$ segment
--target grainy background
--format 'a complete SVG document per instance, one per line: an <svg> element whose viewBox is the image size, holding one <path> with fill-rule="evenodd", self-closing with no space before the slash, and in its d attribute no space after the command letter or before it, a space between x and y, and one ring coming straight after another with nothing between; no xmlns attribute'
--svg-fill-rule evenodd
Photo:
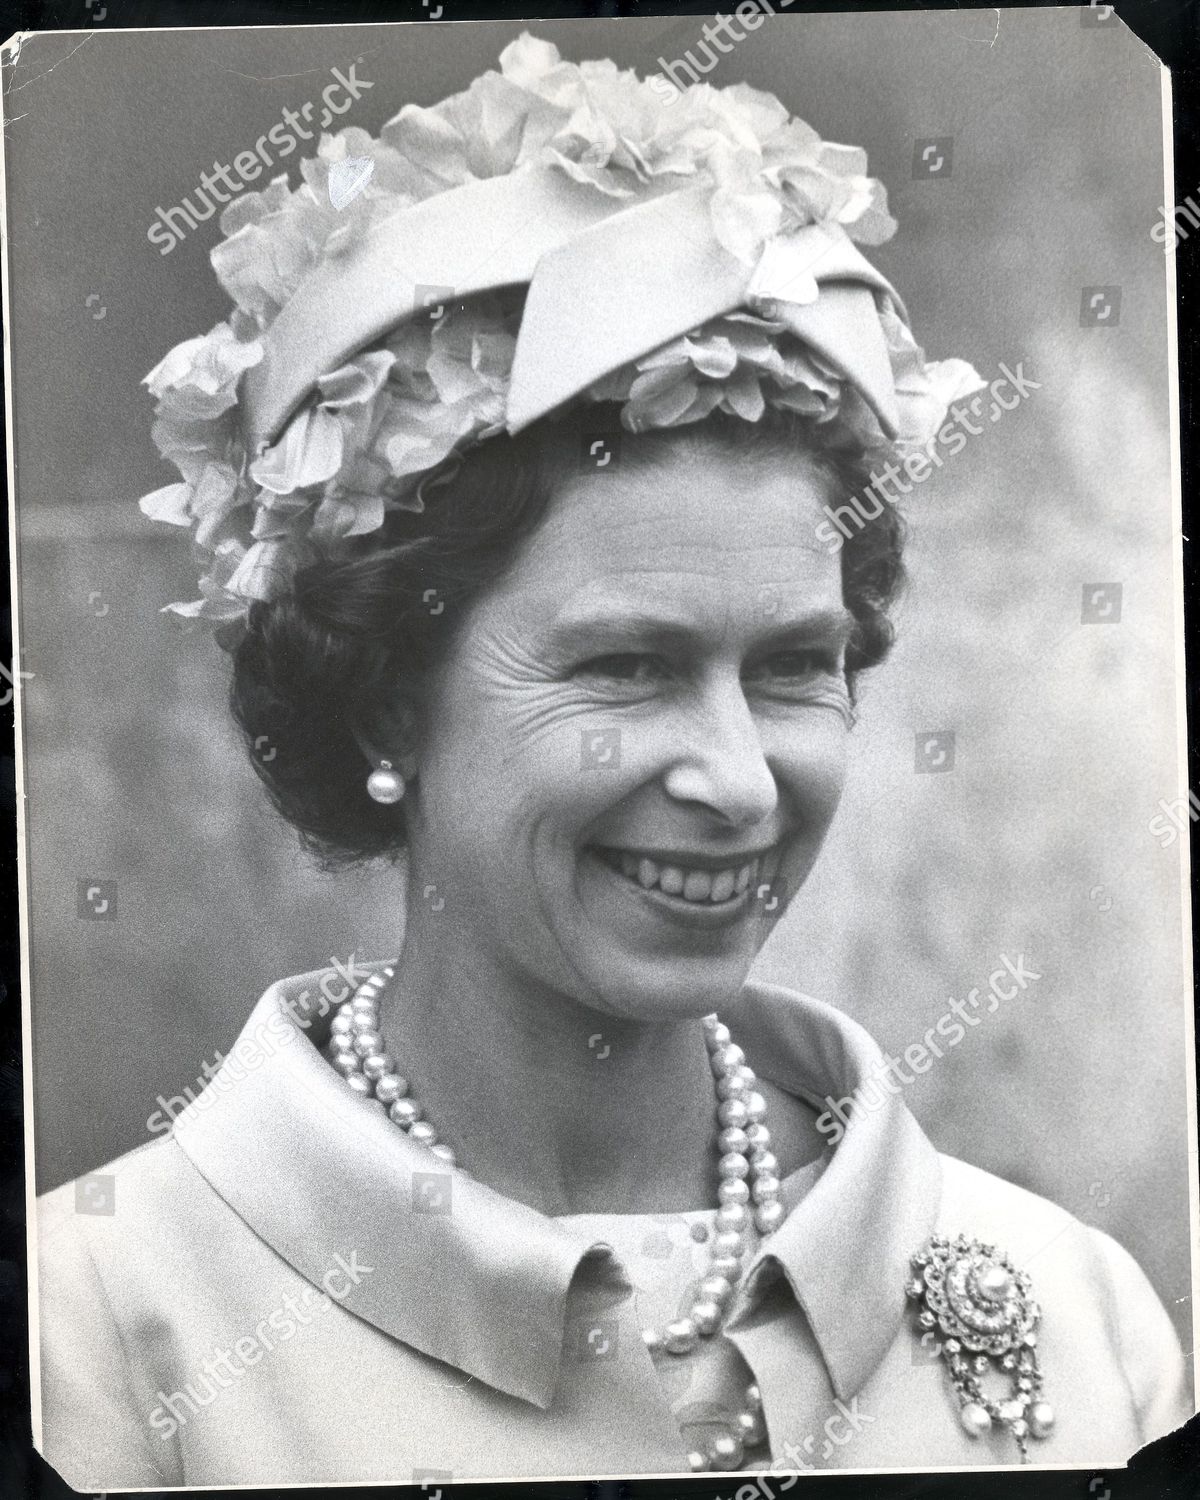
<svg viewBox="0 0 1200 1500"><path fill-rule="evenodd" d="M762 973L839 1003L898 1054L1010 955L1042 975L913 1083L906 1096L937 1145L1045 1194L1119 1237L1146 1267L1189 1345L1185 1003L1179 841L1164 849L1147 824L1181 786L1175 710L1183 666L1173 631L1165 255L1150 234L1163 206L1159 66L1124 28L1088 25L1072 10L780 17L749 36L708 78L769 88L828 138L864 144L902 229L874 258L901 289L930 355L961 354L987 375L1018 361L1043 385L910 496L912 579L894 659L866 682L851 781L822 865L763 955ZM176 477L155 459L141 377L171 344L209 327L228 310L206 263L218 226L210 220L165 259L145 238L156 207L178 203L215 159L227 162L352 62L375 86L342 120L375 132L407 100L431 104L493 64L518 24L43 36L27 44L7 95L21 635L24 650L38 1180L45 1189L144 1141L156 1099L194 1081L270 980L343 956L393 952L398 929L395 876L314 874L268 811L225 717L226 660L206 638L180 636L155 610L194 591L186 546L138 514L137 496ZM529 23L572 59L606 55L644 72L696 45L700 18ZM915 736L950 729L957 739L952 773L915 774ZM1083 587L1101 581L1124 585L1120 624L1081 624ZM117 881L117 921L78 920L78 881ZM1083 287L1120 285L1119 325L1080 327ZM913 179L914 141L953 136L951 176Z"/></svg>

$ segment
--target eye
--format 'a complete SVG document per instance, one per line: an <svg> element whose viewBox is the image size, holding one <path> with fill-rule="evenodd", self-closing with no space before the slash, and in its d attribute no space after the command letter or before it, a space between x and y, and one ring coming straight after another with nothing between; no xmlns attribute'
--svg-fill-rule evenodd
<svg viewBox="0 0 1200 1500"><path fill-rule="evenodd" d="M813 648L802 648L774 652L748 668L746 674L747 680L768 685L775 684L784 685L821 679L840 678L844 673L839 653Z"/></svg>
<svg viewBox="0 0 1200 1500"><path fill-rule="evenodd" d="M607 654L589 659L574 670L576 676L626 685L647 685L661 680L670 674L667 665L660 657L646 653L624 652Z"/></svg>

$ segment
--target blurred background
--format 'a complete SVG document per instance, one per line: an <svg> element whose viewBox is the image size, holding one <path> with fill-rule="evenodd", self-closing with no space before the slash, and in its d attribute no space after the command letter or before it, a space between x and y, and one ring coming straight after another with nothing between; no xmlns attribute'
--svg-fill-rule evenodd
<svg viewBox="0 0 1200 1500"><path fill-rule="evenodd" d="M1184 792L1169 420L1167 260L1152 232L1164 209L1160 67L1122 25L1050 10L776 17L719 60L707 80L768 88L828 139L865 145L902 228L873 258L901 290L930 357L962 355L990 379L1003 361L1041 384L909 496L912 578L893 659L865 681L849 786L822 863L763 953L760 973L840 1005L898 1055L1009 957L1041 976L907 1087L906 1099L938 1146L1046 1195L1115 1235L1144 1265L1190 1348L1187 1041L1190 976L1183 957L1183 840L1149 827ZM232 1041L267 983L340 957L394 953L398 931L395 874L319 875L269 810L226 716L227 659L206 636L181 634L157 609L194 594L194 573L181 535L143 520L137 497L175 478L150 444L151 403L138 382L167 349L228 313L206 258L220 231L210 220L164 258L146 236L157 209L178 203L215 161L228 162L352 63L374 86L341 120L375 133L406 102L433 103L494 64L517 23L53 35L27 40L8 95L8 189L22 655L33 986L38 1189L45 1190L147 1140L147 1117ZM647 74L697 48L703 18L528 23L572 60L604 56ZM950 754L953 764L935 771L917 751L931 735ZM1087 590L1105 588L1097 619L1083 620ZM1095 287L1110 316L1084 320Z"/></svg>

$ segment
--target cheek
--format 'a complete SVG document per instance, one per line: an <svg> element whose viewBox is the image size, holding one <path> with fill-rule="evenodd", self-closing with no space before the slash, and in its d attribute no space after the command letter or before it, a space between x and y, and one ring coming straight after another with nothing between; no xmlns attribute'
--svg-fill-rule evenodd
<svg viewBox="0 0 1200 1500"><path fill-rule="evenodd" d="M580 830L627 794L636 769L629 762L629 745L612 713L590 711L537 688L497 685L466 674L461 682L447 681L429 718L430 727L420 758L423 802L429 824L448 816L479 834L488 829L495 851L509 859L535 844L574 842Z"/></svg>
<svg viewBox="0 0 1200 1500"><path fill-rule="evenodd" d="M802 725L793 725L767 737L766 750L782 792L815 825L823 831L837 810L846 779L850 733L839 715L821 712Z"/></svg>

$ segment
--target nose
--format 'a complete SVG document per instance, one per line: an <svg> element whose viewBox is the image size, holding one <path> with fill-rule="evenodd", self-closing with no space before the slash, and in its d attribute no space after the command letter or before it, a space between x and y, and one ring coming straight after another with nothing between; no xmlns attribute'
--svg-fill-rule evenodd
<svg viewBox="0 0 1200 1500"><path fill-rule="evenodd" d="M713 685L693 706L681 736L685 747L678 751L664 779L667 794L677 801L702 806L717 814L730 828L747 829L769 817L778 806L779 794L775 776L765 757L759 731L739 680L735 680Z"/></svg>

